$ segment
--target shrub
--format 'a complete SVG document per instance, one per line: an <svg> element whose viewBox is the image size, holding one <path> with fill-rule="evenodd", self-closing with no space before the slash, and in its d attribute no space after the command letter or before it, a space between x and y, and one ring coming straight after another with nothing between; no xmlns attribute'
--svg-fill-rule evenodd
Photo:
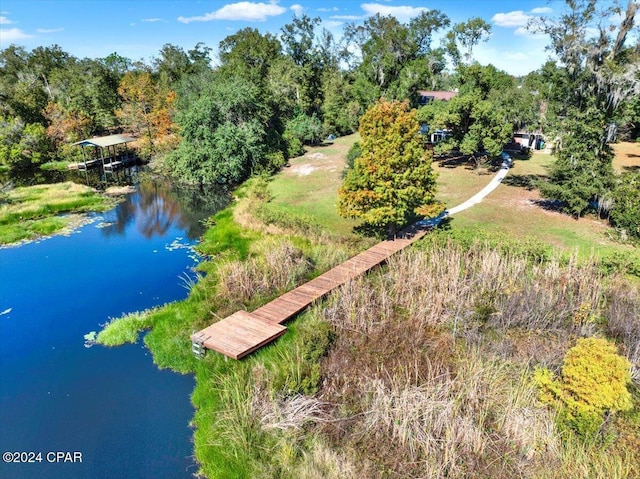
<svg viewBox="0 0 640 479"><path fill-rule="evenodd" d="M287 138L295 138L306 144L315 145L321 143L323 130L322 124L315 114L311 116L300 114L288 122L285 129L284 136Z"/></svg>
<svg viewBox="0 0 640 479"><path fill-rule="evenodd" d="M317 317L317 315L312 315L310 320L303 322L296 327L296 345L292 348L283 349L279 354L278 365L272 366L275 371L270 386L274 392L288 396L300 394L309 395L317 393L321 383L321 370L320 361L327 353L335 337L333 329L328 322Z"/></svg>
<svg viewBox="0 0 640 479"><path fill-rule="evenodd" d="M640 240L640 196L637 191L640 191L640 172L621 174L619 182L613 193L614 204L610 213L610 220L613 226L622 231L628 236L637 241Z"/></svg>
<svg viewBox="0 0 640 479"><path fill-rule="evenodd" d="M285 135L284 138L286 142L286 150L288 158L292 158L300 156L305 152L302 141L295 137L289 137Z"/></svg>
<svg viewBox="0 0 640 479"><path fill-rule="evenodd" d="M284 155L283 151L274 151L276 152L267 153L264 160L263 164L259 165L254 172L259 174L260 173L272 174L280 170L287 162Z"/></svg>
<svg viewBox="0 0 640 479"><path fill-rule="evenodd" d="M347 153L347 169L351 169L354 167L355 161L358 158L362 155L362 147L359 141L355 141Z"/></svg>
<svg viewBox="0 0 640 479"><path fill-rule="evenodd" d="M552 372L545 368L537 369L534 374L534 381L540 388L540 398L543 402L560 407L560 419L563 424L574 430L583 438L593 437L598 431L603 421L603 417L606 412L614 413L620 411L626 411L632 409L632 397L626 386L630 381L630 364L627 359L617 354L616 346L605 339L597 338L584 338L578 340L576 345L566 353L560 378L554 380Z"/></svg>
<svg viewBox="0 0 640 479"><path fill-rule="evenodd" d="M617 274L622 275L626 274L636 276L640 278L640 254L634 254L627 251L613 251L613 252L603 255L599 264L601 270L605 273L609 275Z"/></svg>

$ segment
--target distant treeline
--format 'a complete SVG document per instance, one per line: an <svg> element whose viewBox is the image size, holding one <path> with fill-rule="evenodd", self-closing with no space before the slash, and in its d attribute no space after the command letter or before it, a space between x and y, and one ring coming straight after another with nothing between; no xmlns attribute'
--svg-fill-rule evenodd
<svg viewBox="0 0 640 479"><path fill-rule="evenodd" d="M576 6L558 19L537 26L547 33L559 63L549 62L539 70L519 79L490 66L473 63L473 47L490 36L491 26L479 17L455 24L441 10L429 10L403 24L393 16L372 16L360 24L347 24L340 39L322 27L320 19L297 15L275 35L247 27L223 39L218 46L215 66L211 48L200 42L188 51L168 43L148 62L134 61L114 53L102 59L76 58L55 45L28 50L12 45L0 52L0 168L7 170L28 167L52 160L75 160L80 149L69 145L83 138L123 131L138 138L136 147L141 157L157 157L172 176L189 183L238 182L253 173L277 169L290 157L302 153L304 144L314 144L331 134L339 136L357 131L359 118L378 98L408 100L413 108L419 106L419 90L458 90L458 95L450 102L436 102L421 108L419 119L425 124L452 132L446 145L470 154L483 150L496 155L515 130L524 128L554 134L571 129L565 119L579 120L603 102L616 105L593 121L618 123L620 134L633 138L638 137L640 101L618 80L628 74L625 65L638 64L638 49L611 32L603 30L607 40L596 43L587 37L584 29L608 13L595 11L595 1L591 10ZM595 47L611 61L593 64ZM444 38L435 45L434 34ZM608 75L598 75L606 66ZM585 98L596 99L587 106Z"/></svg>

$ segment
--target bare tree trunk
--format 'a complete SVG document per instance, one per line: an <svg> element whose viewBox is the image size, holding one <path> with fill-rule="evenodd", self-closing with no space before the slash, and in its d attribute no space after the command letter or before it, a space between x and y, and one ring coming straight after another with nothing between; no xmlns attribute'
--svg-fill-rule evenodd
<svg viewBox="0 0 640 479"><path fill-rule="evenodd" d="M620 25L617 37L613 48L609 56L610 59L614 59L618 55L622 48L626 39L627 34L634 27L634 18L640 4L631 0L629 0L626 13L625 18Z"/></svg>

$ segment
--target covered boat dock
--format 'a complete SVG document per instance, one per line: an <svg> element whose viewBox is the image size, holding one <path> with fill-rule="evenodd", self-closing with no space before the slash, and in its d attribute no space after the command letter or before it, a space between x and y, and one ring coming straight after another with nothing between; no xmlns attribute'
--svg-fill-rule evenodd
<svg viewBox="0 0 640 479"><path fill-rule="evenodd" d="M127 147L127 144L136 140L135 138L120 134L116 134L102 137L96 137L80 141L72 144L82 148L82 153L83 161L76 164L76 168L80 170L86 170L95 167L101 166L105 172L112 172L117 169L136 163L136 157L135 152Z"/></svg>

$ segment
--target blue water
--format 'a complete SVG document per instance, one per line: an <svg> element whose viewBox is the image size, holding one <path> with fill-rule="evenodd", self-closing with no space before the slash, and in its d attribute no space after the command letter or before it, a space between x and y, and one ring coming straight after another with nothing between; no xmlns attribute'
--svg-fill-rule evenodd
<svg viewBox="0 0 640 479"><path fill-rule="evenodd" d="M189 399L194 386L194 378L156 369L143 343L115 348L85 347L84 335L100 328L109 318L187 297L183 279L198 260L191 247L202 230L198 221L220 206L220 201L202 202L199 194L179 195L162 183L146 180L138 191L113 210L94 217L94 221L66 237L55 237L36 243L0 250L0 451L41 453L41 462L22 464L0 463L0 477L4 479L33 478L188 478L196 471L189 424L194 412ZM82 462L57 463L50 452L81 452Z"/></svg>

